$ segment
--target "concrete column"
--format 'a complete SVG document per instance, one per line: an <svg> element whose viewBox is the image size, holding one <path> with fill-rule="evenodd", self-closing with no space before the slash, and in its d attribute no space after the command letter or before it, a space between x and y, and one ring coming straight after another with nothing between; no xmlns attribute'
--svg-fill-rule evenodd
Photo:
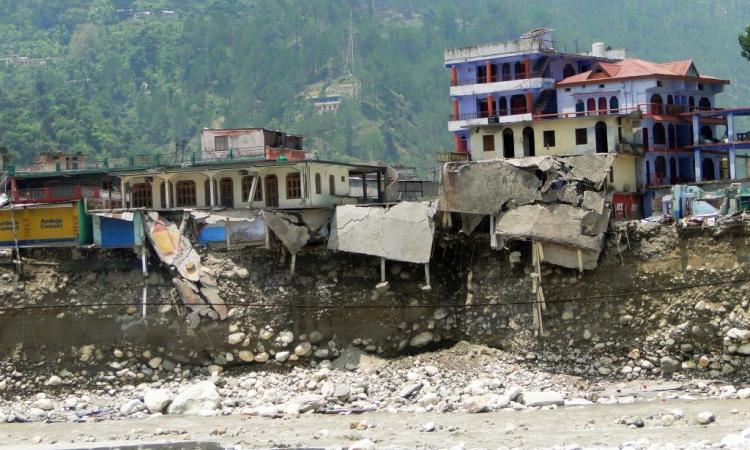
<svg viewBox="0 0 750 450"><path fill-rule="evenodd" d="M730 180L731 178L733 180L737 178L736 171L736 150L734 146L734 144L732 144L732 146L729 150L729 154L728 158L729 162Z"/></svg>
<svg viewBox="0 0 750 450"><path fill-rule="evenodd" d="M452 113L453 117L453 120L459 120L459 103L458 99L454 99L453 102L453 109Z"/></svg>
<svg viewBox="0 0 750 450"><path fill-rule="evenodd" d="M701 149L694 149L694 164L695 178L696 182L702 181L702 170Z"/></svg>
<svg viewBox="0 0 750 450"><path fill-rule="evenodd" d="M377 184L378 198L378 202L383 202L384 200L383 189L381 188L381 184L383 180L383 175L380 170L378 170L377 175Z"/></svg>
<svg viewBox="0 0 750 450"><path fill-rule="evenodd" d="M527 57L524 61L525 74L525 78L527 78L527 79L531 77L531 69L530 62L528 58Z"/></svg>
<svg viewBox="0 0 750 450"><path fill-rule="evenodd" d="M460 153L461 151L461 138L459 134L458 133L454 133L454 139L455 151L456 153Z"/></svg>
<svg viewBox="0 0 750 450"><path fill-rule="evenodd" d="M363 193L363 201L366 203L368 199L367 190L367 176L366 172L362 172L361 177L362 177Z"/></svg>
<svg viewBox="0 0 750 450"><path fill-rule="evenodd" d="M165 194L165 204L167 209L171 208L172 207L171 202L171 192L169 179L165 179L164 181L165 185L165 190L164 188Z"/></svg>
<svg viewBox="0 0 750 450"><path fill-rule="evenodd" d="M533 98L532 93L526 93L525 95L526 97L527 113L532 113L533 109Z"/></svg>
<svg viewBox="0 0 750 450"><path fill-rule="evenodd" d="M492 64L491 63L487 63L485 64L486 78L485 83L490 83L491 81L491 68Z"/></svg>
<svg viewBox="0 0 750 450"><path fill-rule="evenodd" d="M209 206L214 208L215 204L215 192L214 179L212 174L210 177L209 175L209 190L210 202Z"/></svg>
<svg viewBox="0 0 750 450"><path fill-rule="evenodd" d="M730 112L726 118L727 124L727 133L729 142L734 142L734 114Z"/></svg>
<svg viewBox="0 0 750 450"><path fill-rule="evenodd" d="M487 99L488 103L488 116L493 116L494 114L494 100L493 96L489 95Z"/></svg>
<svg viewBox="0 0 750 450"><path fill-rule="evenodd" d="M699 145L700 131L700 122L699 117L698 115L694 115L692 116L693 138L693 145Z"/></svg>
<svg viewBox="0 0 750 450"><path fill-rule="evenodd" d="M457 67L453 66L455 67L451 67L451 86L458 86L458 72Z"/></svg>
<svg viewBox="0 0 750 450"><path fill-rule="evenodd" d="M124 208L128 208L130 202L126 200L126 182L124 178L121 178L120 181L121 186L120 187L121 197L122 207ZM16 188L15 190L15 179L12 179L12 191L15 195Z"/></svg>

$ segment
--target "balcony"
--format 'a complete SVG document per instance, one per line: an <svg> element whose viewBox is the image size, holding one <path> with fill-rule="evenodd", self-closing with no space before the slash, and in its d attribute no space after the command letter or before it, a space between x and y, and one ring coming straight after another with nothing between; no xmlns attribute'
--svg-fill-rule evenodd
<svg viewBox="0 0 750 450"><path fill-rule="evenodd" d="M458 85L450 87L450 95L454 97L459 96L489 94L497 92L505 92L518 91L530 89L536 90L541 89L553 89L555 85L554 79L550 78L542 78L541 76L513 80L497 80L495 76L487 84L483 78L475 78L459 80Z"/></svg>
<svg viewBox="0 0 750 450"><path fill-rule="evenodd" d="M87 186L75 185L73 186L57 186L38 188L22 189L18 189L12 192L14 203L19 204L42 203L66 202L86 199L93 199L120 203L122 197L118 189L103 189L97 186Z"/></svg>
<svg viewBox="0 0 750 450"><path fill-rule="evenodd" d="M465 152L436 152L436 161L442 163L447 162L451 162L470 161L470 155Z"/></svg>

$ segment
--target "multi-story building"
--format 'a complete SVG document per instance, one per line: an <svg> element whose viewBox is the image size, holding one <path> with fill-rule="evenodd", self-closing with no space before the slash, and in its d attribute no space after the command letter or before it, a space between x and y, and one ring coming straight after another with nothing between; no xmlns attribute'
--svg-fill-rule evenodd
<svg viewBox="0 0 750 450"><path fill-rule="evenodd" d="M550 30L537 30L523 36L517 41L446 50L445 64L451 69L451 96L454 108L448 125L456 144L454 157L464 156L475 160L543 155L574 155L590 153L608 153L616 155L609 181L614 192L615 210L619 218L640 217L642 209L651 214L651 201L641 202L640 196L657 186L748 176L744 164L736 165L737 151L745 149L744 139L750 135L734 132L734 116L750 114L745 109L721 110L715 108L715 98L730 81L700 74L691 60L659 63L626 57L625 50L610 50L601 43L593 43L591 53L567 53L552 39ZM721 135L716 128L723 125L727 131Z"/></svg>

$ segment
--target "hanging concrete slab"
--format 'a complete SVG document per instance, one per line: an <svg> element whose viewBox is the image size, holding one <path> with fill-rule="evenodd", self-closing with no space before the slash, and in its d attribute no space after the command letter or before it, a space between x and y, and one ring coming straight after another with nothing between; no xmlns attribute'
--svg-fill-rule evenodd
<svg viewBox="0 0 750 450"><path fill-rule="evenodd" d="M388 209L380 207L358 207L354 205L342 205L337 207L331 227L331 234L327 247L332 250L363 254L382 257L391 260L416 263L428 263L431 256L434 232L433 218L435 211L434 206L428 203L402 202Z"/></svg>

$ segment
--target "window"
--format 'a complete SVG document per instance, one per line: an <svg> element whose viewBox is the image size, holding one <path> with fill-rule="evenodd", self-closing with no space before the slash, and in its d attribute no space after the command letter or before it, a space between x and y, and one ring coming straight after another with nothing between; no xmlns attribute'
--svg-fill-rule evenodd
<svg viewBox="0 0 750 450"><path fill-rule="evenodd" d="M661 80L657 80L656 84L658 88L659 87L663 87L663 82Z"/></svg>
<svg viewBox="0 0 750 450"><path fill-rule="evenodd" d="M484 135L483 138L483 148L485 152L491 152L495 151L494 135Z"/></svg>
<svg viewBox="0 0 750 450"><path fill-rule="evenodd" d="M299 173L291 173L286 175L286 184L287 190L286 195L287 199L301 199L301 179Z"/></svg>
<svg viewBox="0 0 750 450"><path fill-rule="evenodd" d="M575 133L576 145L586 145L587 143L587 129L585 128L579 128L575 130Z"/></svg>
<svg viewBox="0 0 750 450"><path fill-rule="evenodd" d="M250 202L249 198L252 187L253 179L254 181L255 176L244 176L242 179L242 202ZM262 185L260 181L256 184L256 190L254 196L253 201L262 201Z"/></svg>
<svg viewBox="0 0 750 450"><path fill-rule="evenodd" d="M563 78L567 78L575 75L576 73L575 68L570 64L566 64L563 70Z"/></svg>
<svg viewBox="0 0 750 450"><path fill-rule="evenodd" d="M196 195L196 186L194 181L190 180L182 180L176 182L176 207L197 206Z"/></svg>
<svg viewBox="0 0 750 450"><path fill-rule="evenodd" d="M322 191L322 186L321 176L318 172L315 175L315 191L316 195L321 195Z"/></svg>
<svg viewBox="0 0 750 450"><path fill-rule="evenodd" d="M581 99L579 99L576 104L576 116L582 116L584 113L585 109L585 105L583 100Z"/></svg>
<svg viewBox="0 0 750 450"><path fill-rule="evenodd" d="M587 101L586 108L587 112L591 113L595 111L596 109L596 100L593 98L589 98Z"/></svg>
<svg viewBox="0 0 750 450"><path fill-rule="evenodd" d="M610 98L609 102L610 112L615 113L617 113L619 108L619 102L617 97L615 96L614 96Z"/></svg>
<svg viewBox="0 0 750 450"><path fill-rule="evenodd" d="M605 88L605 84L599 84L599 86L598 86L600 89Z"/></svg>
<svg viewBox="0 0 750 450"><path fill-rule="evenodd" d="M704 91L704 87L703 84L699 83L697 86L698 90L702 91L703 89Z"/></svg>
<svg viewBox="0 0 750 450"><path fill-rule="evenodd" d="M331 196L335 196L336 195L335 182L335 177L332 175L330 175L329 178L329 193Z"/></svg>
<svg viewBox="0 0 750 450"><path fill-rule="evenodd" d="M152 188L150 183L137 183L132 186L131 191L131 201L132 207L137 208L152 208Z"/></svg>
<svg viewBox="0 0 750 450"><path fill-rule="evenodd" d="M223 151L227 150L229 146L228 143L228 136L215 136L214 139L214 150L217 151Z"/></svg>
<svg viewBox="0 0 750 450"><path fill-rule="evenodd" d="M555 134L554 130L547 130L543 132L543 143L544 147L554 147L555 145Z"/></svg>
<svg viewBox="0 0 750 450"><path fill-rule="evenodd" d="M502 66L501 71L502 77L502 81L507 81L511 80L511 68L509 63L504 63Z"/></svg>

